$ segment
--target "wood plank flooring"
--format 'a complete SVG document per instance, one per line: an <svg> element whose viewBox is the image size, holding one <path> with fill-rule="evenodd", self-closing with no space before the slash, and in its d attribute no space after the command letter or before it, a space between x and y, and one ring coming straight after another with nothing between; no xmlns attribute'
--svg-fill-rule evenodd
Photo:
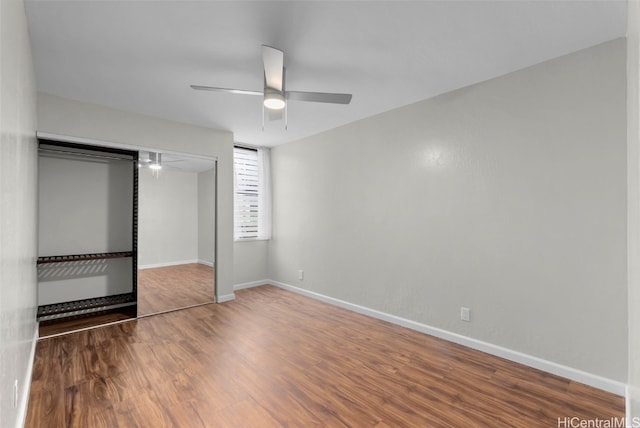
<svg viewBox="0 0 640 428"><path fill-rule="evenodd" d="M138 270L138 314L142 316L195 305L214 302L214 275L213 268L202 264L195 263L172 266Z"/></svg>
<svg viewBox="0 0 640 428"><path fill-rule="evenodd" d="M185 264L180 265L140 270L138 274L138 307L137 312L126 309L82 317L41 322L39 328L39 337L45 337L60 334L133 318L192 306L214 302L214 275L213 268L202 264Z"/></svg>
<svg viewBox="0 0 640 428"><path fill-rule="evenodd" d="M558 427L558 418L575 417L584 420L624 417L624 398L473 350L269 286L237 291L237 300L223 304L202 306L38 341L26 427L314 427Z"/></svg>

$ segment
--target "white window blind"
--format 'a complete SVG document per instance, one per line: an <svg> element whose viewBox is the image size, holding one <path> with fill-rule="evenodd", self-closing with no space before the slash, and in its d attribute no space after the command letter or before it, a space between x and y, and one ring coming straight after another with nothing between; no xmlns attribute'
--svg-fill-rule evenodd
<svg viewBox="0 0 640 428"><path fill-rule="evenodd" d="M268 151L263 149L252 149L240 147L234 147L234 236L235 240L256 239L270 239L270 205Z"/></svg>

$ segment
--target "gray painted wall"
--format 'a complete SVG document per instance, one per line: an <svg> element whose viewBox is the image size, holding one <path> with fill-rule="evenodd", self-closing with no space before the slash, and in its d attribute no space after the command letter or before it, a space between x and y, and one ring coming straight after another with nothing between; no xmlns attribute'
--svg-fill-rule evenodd
<svg viewBox="0 0 640 428"><path fill-rule="evenodd" d="M133 167L131 161L104 161L99 159L78 157L66 158L50 155L45 152L39 156L39 215L38 250L40 256L106 252L115 251L127 251L131 249L133 185Z"/></svg>
<svg viewBox="0 0 640 428"><path fill-rule="evenodd" d="M625 40L617 40L481 83L272 149L274 237L269 244L268 260L271 279L541 358L618 381L626 382L627 366ZM460 306L471 307L471 322L460 321ZM297 280L297 269L304 269L304 281Z"/></svg>
<svg viewBox="0 0 640 428"><path fill-rule="evenodd" d="M23 0L0 1L0 95L0 307L0 424L4 427L22 427L26 411L28 387L31 367L31 352L36 333L37 278L35 264L37 253L37 146L35 137L36 121L36 102L35 81ZM19 402L17 408L13 407L14 382L18 383Z"/></svg>
<svg viewBox="0 0 640 428"><path fill-rule="evenodd" d="M151 170L142 167L139 171L139 254L138 263L141 268L151 265L157 265L181 262L193 262L198 259L198 174L193 172L183 172L165 168L161 170L157 177L152 176Z"/></svg>
<svg viewBox="0 0 640 428"><path fill-rule="evenodd" d="M39 158L38 172L39 210L38 225L38 252L40 256L109 252L131 250L131 235L133 216L132 206L133 196L133 167L131 161L104 161L94 158L69 158L53 157L44 153Z"/></svg>
<svg viewBox="0 0 640 428"><path fill-rule="evenodd" d="M263 240L256 240L254 241L240 241L234 242L234 285L240 285L258 281L264 281L268 277L268 246L269 241Z"/></svg>
<svg viewBox="0 0 640 428"><path fill-rule="evenodd" d="M632 421L636 418L640 418L640 122L640 2L631 0L628 4L627 50L627 118L628 140L627 165L628 177L628 323L628 368L627 413L628 421Z"/></svg>
<svg viewBox="0 0 640 428"><path fill-rule="evenodd" d="M98 158L53 156L44 151L39 157L38 180L38 256L45 256L124 251L132 250L132 239L133 165L131 161L106 161ZM132 292L131 259L112 259L60 265L56 264L41 265L38 270L39 287L38 304L43 305Z"/></svg>

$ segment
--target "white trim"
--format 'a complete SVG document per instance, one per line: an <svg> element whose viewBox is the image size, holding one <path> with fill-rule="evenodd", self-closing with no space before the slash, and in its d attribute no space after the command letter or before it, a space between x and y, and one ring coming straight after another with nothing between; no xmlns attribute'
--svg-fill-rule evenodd
<svg viewBox="0 0 640 428"><path fill-rule="evenodd" d="M224 303L226 302L235 300L235 294L233 293L229 293L231 294L222 295L217 297L217 303Z"/></svg>
<svg viewBox="0 0 640 428"><path fill-rule="evenodd" d="M211 267L215 267L215 263L213 262L201 259L198 259L197 262L199 264L205 265Z"/></svg>
<svg viewBox="0 0 640 428"><path fill-rule="evenodd" d="M197 264L201 262L197 259L192 259L194 260L188 260L169 262L150 264L143 265L139 265L138 268L140 270L155 268L164 267L174 266L188 264Z"/></svg>
<svg viewBox="0 0 640 428"><path fill-rule="evenodd" d="M264 241L268 241L272 239L270 238L261 238L255 237L253 238L234 238L234 243L245 242Z"/></svg>
<svg viewBox="0 0 640 428"><path fill-rule="evenodd" d="M235 291L243 289L251 288L269 284L274 281L264 280L261 280L257 281L253 281L244 283L236 284L233 286L233 290Z"/></svg>
<svg viewBox="0 0 640 428"><path fill-rule="evenodd" d="M28 368L25 378L22 385L22 393L20 398L16 428L20 428L25 426L29 399L30 395L30 390L32 378L35 355L36 346L39 336L39 322L36 321L35 328L30 354Z"/></svg>
<svg viewBox="0 0 640 428"><path fill-rule="evenodd" d="M340 300L274 280L265 280L264 283L268 283L283 289L290 291L362 314L427 334L521 364L534 368L622 396L626 395L626 387L625 383L610 379L556 363L476 339L468 337L386 313Z"/></svg>

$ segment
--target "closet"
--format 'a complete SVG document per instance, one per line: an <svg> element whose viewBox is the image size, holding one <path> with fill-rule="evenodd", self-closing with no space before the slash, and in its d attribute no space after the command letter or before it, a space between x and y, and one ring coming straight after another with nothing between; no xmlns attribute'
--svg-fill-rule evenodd
<svg viewBox="0 0 640 428"><path fill-rule="evenodd" d="M40 322L52 322L115 312L136 316L137 306L137 253L138 151L39 140L39 181L38 282L38 318Z"/></svg>

